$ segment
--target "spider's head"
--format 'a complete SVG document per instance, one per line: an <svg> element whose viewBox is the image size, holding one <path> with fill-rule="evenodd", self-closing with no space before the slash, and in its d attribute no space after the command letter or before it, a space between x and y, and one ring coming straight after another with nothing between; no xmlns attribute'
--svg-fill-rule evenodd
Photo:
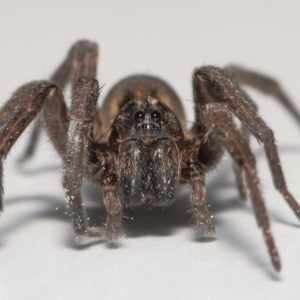
<svg viewBox="0 0 300 300"><path fill-rule="evenodd" d="M119 114L116 118L112 125L111 145L117 145L127 140L141 140L143 143L148 144L161 139L170 139L175 140L179 147L179 145L183 136L181 125L178 119L172 111L164 104L157 99L149 96L147 97L141 98L130 101L122 107Z"/></svg>

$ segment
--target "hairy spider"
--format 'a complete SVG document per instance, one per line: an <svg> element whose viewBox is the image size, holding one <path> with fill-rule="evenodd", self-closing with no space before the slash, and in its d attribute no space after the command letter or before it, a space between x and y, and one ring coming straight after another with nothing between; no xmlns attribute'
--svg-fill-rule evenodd
<svg viewBox="0 0 300 300"><path fill-rule="evenodd" d="M163 80L147 75L138 75L125 78L114 86L107 96L101 109L96 106L100 90L96 78L96 73L98 49L96 44L88 41L79 41L72 47L67 57L49 81L37 81L26 84L19 88L0 110L1 191L2 191L2 166L5 158L15 142L24 130L39 113L28 147L23 158L27 160L33 153L42 123L45 128L56 150L62 158L64 171L63 185L65 192L65 202L77 236L97 237L105 235L107 239L113 241L122 235L122 208L147 204L155 206L167 206L173 202L180 181L188 182L191 188L190 203L195 222L205 234L213 234L216 230L205 196L205 175L219 163L225 150L232 156L237 183L241 198L245 198L247 185L258 225L262 231L274 267L278 272L281 266L279 256L270 229L269 221L259 185L254 157L249 146L249 137L250 133L263 144L275 186L300 220L300 207L287 189L276 146L273 133L259 116L256 107L239 85L243 84L250 85L279 99L294 117L300 122L300 116L275 81L262 75L234 66L228 67L222 70L211 66L195 69L193 76L193 86L196 122L190 130L186 130L185 119L182 104L173 89ZM107 219L104 227L94 227L88 223L81 195L81 187L84 176L100 184L107 215ZM72 89L72 100L70 108L67 108L62 93L70 81ZM234 120L236 116L241 122L241 127L237 126ZM1 193L0 208L3 211L3 202Z"/></svg>

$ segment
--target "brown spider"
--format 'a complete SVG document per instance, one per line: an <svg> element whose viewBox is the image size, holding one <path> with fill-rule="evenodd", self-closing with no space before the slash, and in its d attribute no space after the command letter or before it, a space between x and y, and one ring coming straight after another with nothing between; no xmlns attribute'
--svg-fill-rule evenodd
<svg viewBox="0 0 300 300"><path fill-rule="evenodd" d="M63 183L66 206L71 218L76 235L80 236L95 237L104 235L112 242L122 235L122 208L147 204L155 206L167 206L173 202L180 181L187 181L191 187L190 201L195 222L205 234L214 234L216 229L205 196L205 175L219 163L226 149L233 159L238 188L242 198L246 197L245 182L249 191L258 225L262 230L274 268L279 271L281 266L279 256L270 229L269 221L259 185L254 157L249 146L249 136L250 132L264 147L275 186L300 220L300 207L287 189L276 146L273 133L259 116L256 107L239 85L246 84L277 97L299 122L300 116L275 81L264 76L238 67L228 67L222 70L214 67L203 67L195 70L193 77L193 85L196 122L190 131L186 130L183 108L178 96L168 84L158 78L145 75L131 76L117 83L108 94L101 109L96 106L100 90L95 76L96 72L98 48L96 44L88 41L79 41L72 47L67 57L49 81L34 81L19 88L0 110L0 153L3 161L20 135L36 116L40 112L24 158L30 157L33 153L42 123L64 164L64 174ZM107 219L104 227L94 227L88 224L81 193L82 180L84 176L100 184L107 213ZM62 93L70 81L73 94L71 108L67 109ZM234 123L235 116L241 121L241 129ZM3 202L1 193L0 208L3 211ZM2 192L2 163L1 164L1 190Z"/></svg>

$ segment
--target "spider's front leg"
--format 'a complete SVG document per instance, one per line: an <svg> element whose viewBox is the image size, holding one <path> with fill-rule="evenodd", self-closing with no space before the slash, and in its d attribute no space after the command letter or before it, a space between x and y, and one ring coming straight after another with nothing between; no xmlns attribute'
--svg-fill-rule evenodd
<svg viewBox="0 0 300 300"><path fill-rule="evenodd" d="M85 169L90 153L88 152L93 138L93 128L96 104L98 99L99 92L99 88L97 80L89 78L83 78L79 77L76 82L69 115L70 120L67 136L65 155L63 156L64 162L64 175L63 184L65 191L66 206L69 212L73 225L76 234L80 236L95 237L103 235L103 228L93 227L89 226L85 212L84 205L81 195L81 186Z"/></svg>
<svg viewBox="0 0 300 300"><path fill-rule="evenodd" d="M79 77L76 82L69 115L70 119L64 158L64 175L63 184L65 191L66 206L72 221L75 232L78 236L97 237L105 234L108 239L112 241L116 240L121 234L121 219L122 207L116 190L117 178L113 171L114 168L112 160L106 152L99 151L92 142L94 137L94 124L97 120L96 108L99 92L99 88L97 80L90 78L83 78ZM85 213L84 204L81 195L81 186L84 174L93 178L100 182L105 206L108 214L106 223L104 228L100 227L92 227L88 224L88 220Z"/></svg>

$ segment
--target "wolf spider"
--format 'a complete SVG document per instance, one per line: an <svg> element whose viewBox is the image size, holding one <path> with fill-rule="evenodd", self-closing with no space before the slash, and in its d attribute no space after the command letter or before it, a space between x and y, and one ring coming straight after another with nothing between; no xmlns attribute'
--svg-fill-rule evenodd
<svg viewBox="0 0 300 300"><path fill-rule="evenodd" d="M262 231L274 267L278 272L281 266L279 256L270 229L269 220L259 185L254 157L249 146L250 133L263 144L275 186L300 220L300 207L287 189L276 146L273 133L259 116L256 107L248 96L239 86L245 84L278 98L294 117L300 122L300 116L275 81L262 75L234 66L228 67L222 70L211 66L195 69L193 76L193 87L196 122L190 130L186 130L185 118L181 102L172 88L165 82L158 78L146 75L137 75L126 78L115 85L107 96L101 108L96 106L100 90L96 77L98 47L90 41L79 41L71 49L66 58L49 81L35 81L24 85L18 89L0 110L1 192L2 190L2 164L8 153L18 138L33 119L37 118L35 126L23 158L27 159L33 154L42 123L54 147L63 160L63 183L66 207L72 221L77 236L98 237L105 235L107 239L113 241L122 235L122 206L129 207L144 205L161 206L170 205L174 200L177 187L182 180L188 182L191 188L190 203L195 222L205 234L214 234L216 230L205 196L205 175L217 166L226 150L232 156L237 183L241 198L245 198L247 185L258 225ZM102 191L104 204L107 212L107 219L104 227L94 227L90 225L84 209L81 191L83 177L98 182ZM72 100L70 108L67 107L62 94L68 83L72 85ZM234 121L235 116L242 122L240 128ZM0 197L0 209L3 210L2 191Z"/></svg>

